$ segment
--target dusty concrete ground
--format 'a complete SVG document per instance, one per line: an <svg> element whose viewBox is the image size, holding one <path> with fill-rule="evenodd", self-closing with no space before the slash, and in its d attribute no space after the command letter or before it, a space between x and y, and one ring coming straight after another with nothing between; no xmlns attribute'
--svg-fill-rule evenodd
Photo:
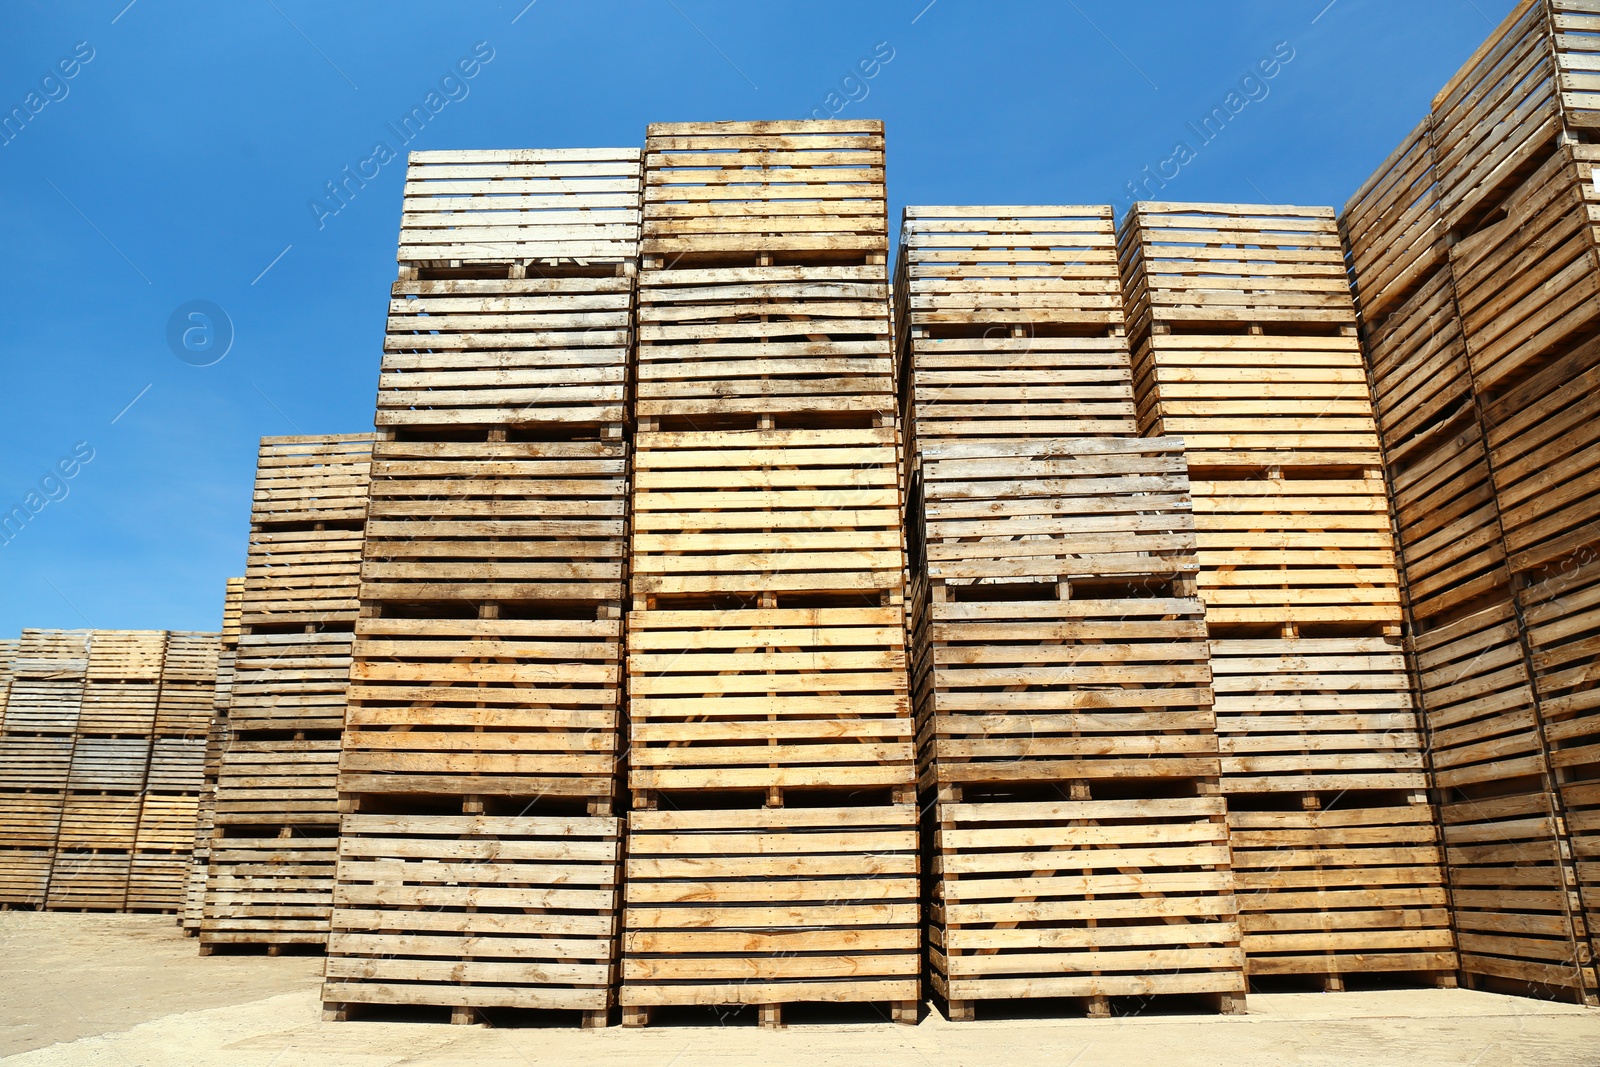
<svg viewBox="0 0 1600 1067"><path fill-rule="evenodd" d="M1107 1065L1383 1065L1469 1067L1600 1065L1600 1011L1463 990L1406 989L1377 992L1251 994L1248 1017L1154 1014L1108 1020L1025 1018L951 1025L933 1012L917 1027L862 1023L795 1024L776 1033L738 1025L665 1025L645 1030L458 1027L402 1022L322 1023L317 986L322 960L312 957L200 956L167 917L0 912L0 1063L26 1065L295 1067L472 1064L477 1067L553 1064L745 1067L754 1064L956 1067L979 1064L1096 1067Z"/></svg>

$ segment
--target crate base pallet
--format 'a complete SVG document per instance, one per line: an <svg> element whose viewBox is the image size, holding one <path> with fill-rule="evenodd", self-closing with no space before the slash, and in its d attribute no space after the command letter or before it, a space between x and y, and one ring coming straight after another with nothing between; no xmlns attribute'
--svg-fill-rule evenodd
<svg viewBox="0 0 1600 1067"><path fill-rule="evenodd" d="M1528 995L1552 996L1591 1005L1600 1004L1593 956L1576 888L1576 876L1560 836L1557 797L1547 792L1526 793L1457 800L1442 806L1441 815L1461 963L1469 985Z"/></svg>
<svg viewBox="0 0 1600 1067"><path fill-rule="evenodd" d="M326 1018L341 1019L369 1004L450 1007L455 1022L474 1022L483 1009L549 1009L584 1012L586 1026L604 1025L611 1006L622 824L617 818L588 816L400 815L348 814L341 826L339 872L323 997Z"/></svg>
<svg viewBox="0 0 1600 1067"><path fill-rule="evenodd" d="M1393 971L1432 975L1448 983L1458 967L1433 807L1425 803L1406 803L1403 796L1347 794L1325 810L1241 810L1241 798L1231 796L1228 817L1247 971L1251 978L1292 975L1325 977L1332 989L1350 975Z"/></svg>
<svg viewBox="0 0 1600 1067"><path fill-rule="evenodd" d="M47 906L49 910L97 910L120 911L125 910L131 864L131 853L124 851L91 851L77 852L63 850L56 852L51 869Z"/></svg>
<svg viewBox="0 0 1600 1067"><path fill-rule="evenodd" d="M791 791L784 807L634 810L629 820L620 997L624 1025L647 1025L654 1007L756 1005L765 1025L781 1025L782 1005L806 1003L887 1003L896 1021L915 1022L920 995L919 860L916 804L910 802L851 806L796 806L803 798ZM805 802L838 804L839 795L826 793ZM655 797L660 806L682 798Z"/></svg>
<svg viewBox="0 0 1600 1067"><path fill-rule="evenodd" d="M976 789L942 789L936 806L929 937L933 990L952 1021L973 1020L984 1002L1034 998L1084 998L1091 1016L1110 1013L1108 998L1207 995L1223 1014L1244 1013L1246 988L1223 799L1212 795L1075 800L982 800Z"/></svg>

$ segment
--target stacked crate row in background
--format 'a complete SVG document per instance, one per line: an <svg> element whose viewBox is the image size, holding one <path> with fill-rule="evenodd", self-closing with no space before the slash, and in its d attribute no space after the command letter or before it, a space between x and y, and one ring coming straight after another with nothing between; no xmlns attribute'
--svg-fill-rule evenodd
<svg viewBox="0 0 1600 1067"><path fill-rule="evenodd" d="M1196 541L1182 441L1137 437L1111 208L1023 208L907 208L896 287L906 422L915 429L908 466L914 567L911 624L920 774L931 858L928 931L932 984L950 1019L973 1019L979 1003L1034 997L1086 998L1091 1014L1109 1014L1109 996L1212 994L1225 1012L1243 1010L1245 982L1210 683L1203 605L1195 595Z"/></svg>
<svg viewBox="0 0 1600 1067"><path fill-rule="evenodd" d="M1346 206L1341 221L1357 296L1400 541L1420 691L1431 740L1464 970L1474 980L1499 987L1546 989L1593 1004L1597 993L1593 941L1600 903L1600 731L1587 679L1600 624L1596 470L1596 380L1600 373L1600 240L1594 219L1600 200L1592 178L1600 116L1600 10L1585 0L1525 0L1434 99L1432 110Z"/></svg>
<svg viewBox="0 0 1600 1067"><path fill-rule="evenodd" d="M631 791L621 992L625 1024L642 1025L662 1005L756 1005L763 1024L779 1024L784 1005L805 1002L870 1002L897 1019L915 1021L920 990L919 867L913 749L903 630L904 559L888 280L883 130L880 122L651 124L646 145L633 498L632 604L628 624Z"/></svg>
<svg viewBox="0 0 1600 1067"><path fill-rule="evenodd" d="M261 441L225 724L219 720L216 739L222 747L215 788L214 825L199 935L203 953L222 947L263 946L273 954L288 946L325 947L338 839L337 775L367 502L371 435L265 438Z"/></svg>
<svg viewBox="0 0 1600 1067"><path fill-rule="evenodd" d="M615 809L621 704L621 631L626 559L628 456L625 428L640 202L639 149L416 153L411 157L377 406L370 503L339 789L342 819L324 1002L332 1018L369 1003L448 1008L457 1022L475 1022L484 1009L523 1008L582 1011L586 1025L604 1025L614 993L621 828Z"/></svg>
<svg viewBox="0 0 1600 1067"><path fill-rule="evenodd" d="M1421 972L1452 982L1456 959L1422 739L1401 644L1401 612L1394 544L1372 410L1334 216L1331 209L1139 202L1124 220L1120 243L1141 428L1185 440L1199 543L1199 592L1206 605L1217 721L1246 956L1251 976L1312 976L1341 989L1346 973Z"/></svg>
<svg viewBox="0 0 1600 1067"><path fill-rule="evenodd" d="M217 635L158 631L25 630L20 641L8 646L8 673L0 735L0 904L61 909L178 911L182 906L195 838L203 750L216 674Z"/></svg>

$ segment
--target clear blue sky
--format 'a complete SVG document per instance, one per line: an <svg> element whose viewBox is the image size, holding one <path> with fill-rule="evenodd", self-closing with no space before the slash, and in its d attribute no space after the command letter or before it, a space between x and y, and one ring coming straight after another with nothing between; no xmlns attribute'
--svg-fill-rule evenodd
<svg viewBox="0 0 1600 1067"><path fill-rule="evenodd" d="M909 203L1127 203L1126 183L1161 165L1198 122L1284 41L1292 51L1217 137L1176 169L1161 199L1341 204L1425 112L1432 95L1512 6L1512 0L1284 0L979 4L976 0L741 4L703 0L341 4L309 0L6 2L0 13L0 110L38 108L0 144L0 265L6 313L0 347L0 509L45 503L0 551L0 637L31 627L212 629L219 625L224 578L243 569L256 438L370 429L404 166L388 164L320 227L309 202L381 140L400 148L387 124L413 109L481 41L493 52L406 148L533 147L640 144L647 121L794 118L847 101L839 114L886 120L891 220ZM204 368L180 361L167 345L168 318L191 299L223 307L236 335L225 359ZM876 76L840 85L862 59ZM86 465L72 456L80 441L94 452Z"/></svg>

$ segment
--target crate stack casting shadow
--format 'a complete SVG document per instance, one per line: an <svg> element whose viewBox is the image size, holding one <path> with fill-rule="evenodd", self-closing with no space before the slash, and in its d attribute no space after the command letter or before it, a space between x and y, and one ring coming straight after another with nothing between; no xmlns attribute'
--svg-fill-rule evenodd
<svg viewBox="0 0 1600 1067"><path fill-rule="evenodd" d="M1248 973L1253 978L1315 979L1336 990L1351 976L1400 973L1453 985L1457 962L1425 751L1404 656L1394 542L1371 403L1332 209L1144 202L1133 205L1119 237L1141 427L1186 441L1199 543L1199 587L1210 631L1216 714Z"/></svg>
<svg viewBox="0 0 1600 1067"><path fill-rule="evenodd" d="M205 738L203 770L181 926L187 936L198 936L204 909L204 901L215 821L216 791L223 755L228 743L228 718L243 602L244 577L226 579L223 620L219 643L215 686L211 694L212 708Z"/></svg>
<svg viewBox="0 0 1600 1067"><path fill-rule="evenodd" d="M411 157L377 407L371 502L348 721L340 770L341 843L324 999L327 1018L343 1018L369 1004L445 1008L454 1022L473 1023L488 1009L531 1009L581 1013L584 1026L605 1026L613 1002L622 828L617 812L628 471L625 427L639 220L640 152L627 148L414 153Z"/></svg>
<svg viewBox="0 0 1600 1067"><path fill-rule="evenodd" d="M1082 998L1090 1015L1110 1015L1114 998L1201 994L1229 1014L1245 1010L1245 981L1215 732L1203 606L1195 594L1196 544L1181 440L1138 438L1110 207L907 207L895 291L911 448L912 642L920 776L930 854L928 934L933 990L951 1020L973 1020L982 1003L1032 998Z"/></svg>
<svg viewBox="0 0 1600 1067"><path fill-rule="evenodd" d="M1431 112L1350 200L1341 219L1363 330L1400 542L1415 660L1436 775L1463 972L1477 986L1596 1002L1594 947L1600 900L1600 731L1588 679L1600 623L1595 451L1600 371L1600 241L1592 166L1600 157L1600 9L1582 0L1530 0L1519 5L1435 98Z"/></svg>
<svg viewBox="0 0 1600 1067"><path fill-rule="evenodd" d="M246 567L223 750L217 776L213 834L199 937L202 955L220 950L319 951L326 945L338 840L337 775L351 657L372 445L371 435L264 437L260 444Z"/></svg>
<svg viewBox="0 0 1600 1067"><path fill-rule="evenodd" d="M3 718L0 722L0 907L45 908L64 808L75 734L82 703L91 631L23 630L11 661L11 680Z"/></svg>
<svg viewBox="0 0 1600 1067"><path fill-rule="evenodd" d="M913 741L904 646L904 557L888 278L883 134L880 122L654 123L648 130L639 302L631 611L628 616L630 812L621 986L624 1025L643 1025L670 1006L753 1008L763 1026L782 1026L787 1007L825 1002L914 1023L920 997L919 865Z"/></svg>
<svg viewBox="0 0 1600 1067"><path fill-rule="evenodd" d="M181 913L185 907L200 817L201 797L205 781L205 761L219 667L221 639L217 632L173 632L164 633L165 651L130 874L126 910ZM92 649L84 715L90 715L96 684L97 653Z"/></svg>

